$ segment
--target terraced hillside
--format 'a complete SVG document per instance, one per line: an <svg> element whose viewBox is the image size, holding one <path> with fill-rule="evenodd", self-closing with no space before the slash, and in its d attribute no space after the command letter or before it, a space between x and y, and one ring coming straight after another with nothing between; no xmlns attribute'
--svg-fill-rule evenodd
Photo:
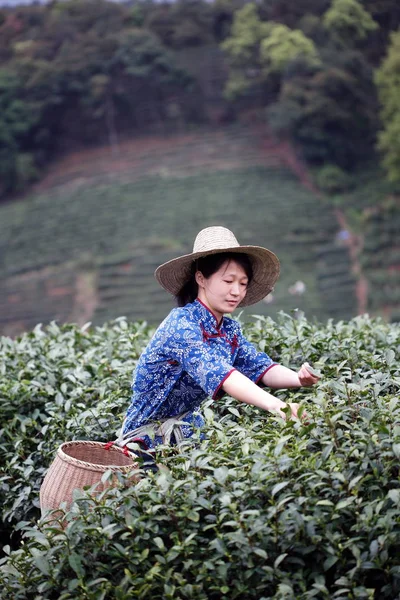
<svg viewBox="0 0 400 600"><path fill-rule="evenodd" d="M103 147L72 153L50 166L46 175L36 187L35 192L70 188L75 189L94 183L97 187L101 184L117 183L137 181L145 176L158 176L164 179L176 176L180 177L206 170L232 170L249 166L259 165L280 166L284 160L279 144L274 145L264 132L239 125L233 125L226 128L204 129L178 134L149 135L138 139L128 139L120 142L118 146L112 150L107 147Z"/></svg>
<svg viewBox="0 0 400 600"><path fill-rule="evenodd" d="M348 252L337 240L338 224L332 211L313 193L305 188L261 134L235 127L163 140L149 138L121 147L119 156L105 158L99 151L66 159L41 185L47 192L37 189L35 195L0 207L0 328L3 333L13 334L51 320L101 323L121 315L157 324L173 304L173 300L156 283L152 274L158 264L178 254L190 252L196 232L203 227L222 223L236 232L240 242L264 245L278 254L282 264L282 275L272 296L247 311L253 313L274 315L277 310L303 309L308 316L346 318L355 315L354 277L350 272Z"/></svg>

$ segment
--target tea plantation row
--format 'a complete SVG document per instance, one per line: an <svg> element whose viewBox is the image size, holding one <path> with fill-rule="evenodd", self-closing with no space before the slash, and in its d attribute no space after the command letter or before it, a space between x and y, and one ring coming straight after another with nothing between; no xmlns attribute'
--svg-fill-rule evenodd
<svg viewBox="0 0 400 600"><path fill-rule="evenodd" d="M276 392L283 399L301 402L308 412L308 422L286 421L228 398L204 406L207 439L184 448L182 452L166 447L159 450L157 460L170 470L144 476L135 486L124 482L94 498L82 493L66 516L66 529L53 528L39 520L38 495L40 484L60 442L73 439L112 440L116 435L129 401L131 372L140 353L153 331L143 323L131 323L122 318L101 327L50 324L15 339L0 337L0 456L2 465L0 499L3 540L7 536L0 572L0 596L14 600L183 599L356 599L394 600L400 598L400 430L399 373L400 325L360 316L349 322L311 323L299 313L291 317L281 312L277 321L257 316L244 326L247 336L274 359L295 369L306 359L324 374L316 388Z"/></svg>
<svg viewBox="0 0 400 600"><path fill-rule="evenodd" d="M287 311L297 306L318 318L351 318L356 312L355 284L347 249L336 243L338 224L330 206L321 206L321 200L303 187L288 169L255 165L226 170L188 171L183 175L145 175L134 181L93 182L76 189L52 190L46 195L37 196L1 207L0 232L0 331L13 335L31 329L39 322L59 321L74 322L90 303L93 307L89 319L98 325L123 314L132 321L144 319L152 323L158 323L170 308L172 299L156 284L153 273L158 265L178 255L190 252L197 232L205 226L221 224L233 230L241 243L264 245L276 253L282 264L282 272L270 304L261 302L256 310L261 314L274 316L280 308ZM89 279L91 289L78 296L78 277ZM305 293L295 296L288 291L299 279L305 284ZM239 152L241 140L231 137L232 145Z"/></svg>

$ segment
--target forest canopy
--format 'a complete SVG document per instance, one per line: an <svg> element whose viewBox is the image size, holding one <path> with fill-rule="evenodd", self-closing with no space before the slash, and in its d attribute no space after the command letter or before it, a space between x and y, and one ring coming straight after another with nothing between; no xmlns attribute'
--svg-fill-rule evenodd
<svg viewBox="0 0 400 600"><path fill-rule="evenodd" d="M45 5L32 5L0 9L0 197L20 191L38 177L50 159L62 152L81 146L108 142L115 149L121 136L142 132L171 130L197 124L238 119L242 111L253 110L279 135L289 139L312 166L334 165L350 172L379 151L391 180L400 180L400 161L397 132L399 128L398 51L400 7L396 0L385 0L378 4L370 0L262 0L256 3L239 0L182 0L158 3L151 0L115 3L104 0L55 0ZM212 61L204 66L201 59L210 48L216 49ZM214 77L212 66L218 61L225 76ZM188 62L187 50L193 58Z"/></svg>

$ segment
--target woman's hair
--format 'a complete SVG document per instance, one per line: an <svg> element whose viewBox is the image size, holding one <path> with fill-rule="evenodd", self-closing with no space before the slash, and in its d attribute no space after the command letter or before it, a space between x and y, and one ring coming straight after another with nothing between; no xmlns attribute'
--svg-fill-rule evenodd
<svg viewBox="0 0 400 600"><path fill-rule="evenodd" d="M176 296L177 306L184 306L189 303L194 301L197 297L198 293L198 285L195 279L196 272L200 271L206 279L218 271L224 262L232 260L239 264L245 272L248 279L249 285L253 277L253 270L251 260L248 254L231 252L224 252L209 255L200 258L192 262L190 279L186 282Z"/></svg>

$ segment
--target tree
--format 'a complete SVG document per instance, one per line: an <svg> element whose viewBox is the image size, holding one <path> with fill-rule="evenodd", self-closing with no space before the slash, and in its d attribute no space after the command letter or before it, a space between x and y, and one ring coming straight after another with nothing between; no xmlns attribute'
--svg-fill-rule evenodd
<svg viewBox="0 0 400 600"><path fill-rule="evenodd" d="M116 36L117 47L111 60L109 73L112 79L115 99L119 104L121 110L125 107L125 117L136 124L143 125L162 122L165 113L165 106L170 96L176 96L185 91L192 82L192 79L185 70L178 67L176 62L175 55L162 44L156 36L147 30L135 29L128 29L121 35Z"/></svg>
<svg viewBox="0 0 400 600"><path fill-rule="evenodd" d="M369 33L378 28L378 25L371 16L357 0L333 0L332 5L323 17L323 23L325 27L339 39L343 41L347 46L351 44L365 39Z"/></svg>
<svg viewBox="0 0 400 600"><path fill-rule="evenodd" d="M363 106L358 100L358 80L345 71L334 67L317 70L313 76L297 76L284 82L278 102L268 109L269 122L275 131L288 134L301 149L304 157L313 163L320 164L327 162L336 164L345 169L352 169L360 157L368 149L371 136L371 124ZM355 112L354 106L359 106Z"/></svg>
<svg viewBox="0 0 400 600"><path fill-rule="evenodd" d="M301 20L305 17L310 16L320 17L329 7L331 0L258 0L260 15L263 20L270 20L282 23L291 28L299 28Z"/></svg>
<svg viewBox="0 0 400 600"><path fill-rule="evenodd" d="M283 23L262 20L261 15L277 16L282 6L274 0L264 0L258 4L250 3L236 13L231 35L223 44L231 65L227 91L232 99L261 90L256 99L266 105L269 122L276 131L289 136L297 145L309 161L321 164L326 162L335 164L345 169L352 169L359 160L368 156L374 144L377 125L376 114L377 108L375 88L373 84L372 70L361 51L355 47L355 42L362 40L378 26L357 0L334 0L331 6L324 14L312 0L301 0L313 11L298 18L298 24L302 29L292 29ZM311 32L312 38L306 35L307 28ZM285 6L293 6L287 0ZM348 41L345 35L352 35Z"/></svg>
<svg viewBox="0 0 400 600"><path fill-rule="evenodd" d="M250 63L255 62L259 60L259 47L261 42L268 34L270 30L270 25L260 20L255 3L249 3L235 13L231 35L223 44L223 48L227 53L233 64L245 67Z"/></svg>
<svg viewBox="0 0 400 600"><path fill-rule="evenodd" d="M292 61L301 59L305 64L316 65L320 63L318 52L312 40L306 37L302 31L298 30L292 30L282 24L273 24L270 28L269 35L261 41L260 55L263 68L265 72L269 72L282 73Z"/></svg>
<svg viewBox="0 0 400 600"><path fill-rule="evenodd" d="M215 39L219 42L222 42L225 38L229 36L231 27L234 17L234 13L245 5L245 0L214 0L211 6L213 13L213 31Z"/></svg>
<svg viewBox="0 0 400 600"><path fill-rule="evenodd" d="M201 45L214 42L212 25L213 23L213 7L202 0L179 0L171 4L165 3L154 7L149 13L144 25L157 35L165 45L174 48L180 48Z"/></svg>
<svg viewBox="0 0 400 600"><path fill-rule="evenodd" d="M32 156L28 152L22 153L21 148L36 122L34 113L27 103L21 99L23 86L16 74L0 68L0 196L21 187L36 177Z"/></svg>
<svg viewBox="0 0 400 600"><path fill-rule="evenodd" d="M375 115L377 111L375 92L370 69L359 51L346 51L329 57L328 61L310 68L300 63L293 64L290 69L285 73L278 101L269 108L267 113L272 128L280 134L285 133L298 145L306 159L315 164L332 163L350 171L360 159L367 157L373 147L377 124Z"/></svg>
<svg viewBox="0 0 400 600"><path fill-rule="evenodd" d="M363 49L368 59L374 66L378 67L386 54L389 43L390 34L395 31L400 27L400 3L396 0L363 0L363 7L369 12L379 27L368 36L368 45Z"/></svg>
<svg viewBox="0 0 400 600"><path fill-rule="evenodd" d="M378 90L378 94L381 104L381 109L380 114L383 125L383 129L379 135L379 139L378 146L383 155L383 164L391 181L400 181L400 104L399 100L400 96L400 30L390 36L391 40L387 55L380 67L376 72L375 80Z"/></svg>
<svg viewBox="0 0 400 600"><path fill-rule="evenodd" d="M288 66L290 62L301 58L306 63L314 64L319 62L318 52L313 42L300 30L291 30L285 25L272 22L263 22L259 17L257 8L255 4L251 3L236 12L231 34L222 45L229 58L231 69L227 89L228 96L235 97L248 91L257 86L271 84L271 76L279 76ZM269 88L277 86L273 81Z"/></svg>
<svg viewBox="0 0 400 600"><path fill-rule="evenodd" d="M1 194L12 190L36 176L35 166L45 164L56 151L87 142L95 143L107 138L113 151L117 149L118 131L158 124L162 121L172 97L175 106L184 105L184 99L193 80L182 68L178 68L175 55L166 49L158 37L148 30L132 26L132 13L125 7L100 0L72 0L66 3L53 3L45 7L21 9L17 20L8 19L7 26L10 31L3 49L7 67L0 72L0 162Z"/></svg>

